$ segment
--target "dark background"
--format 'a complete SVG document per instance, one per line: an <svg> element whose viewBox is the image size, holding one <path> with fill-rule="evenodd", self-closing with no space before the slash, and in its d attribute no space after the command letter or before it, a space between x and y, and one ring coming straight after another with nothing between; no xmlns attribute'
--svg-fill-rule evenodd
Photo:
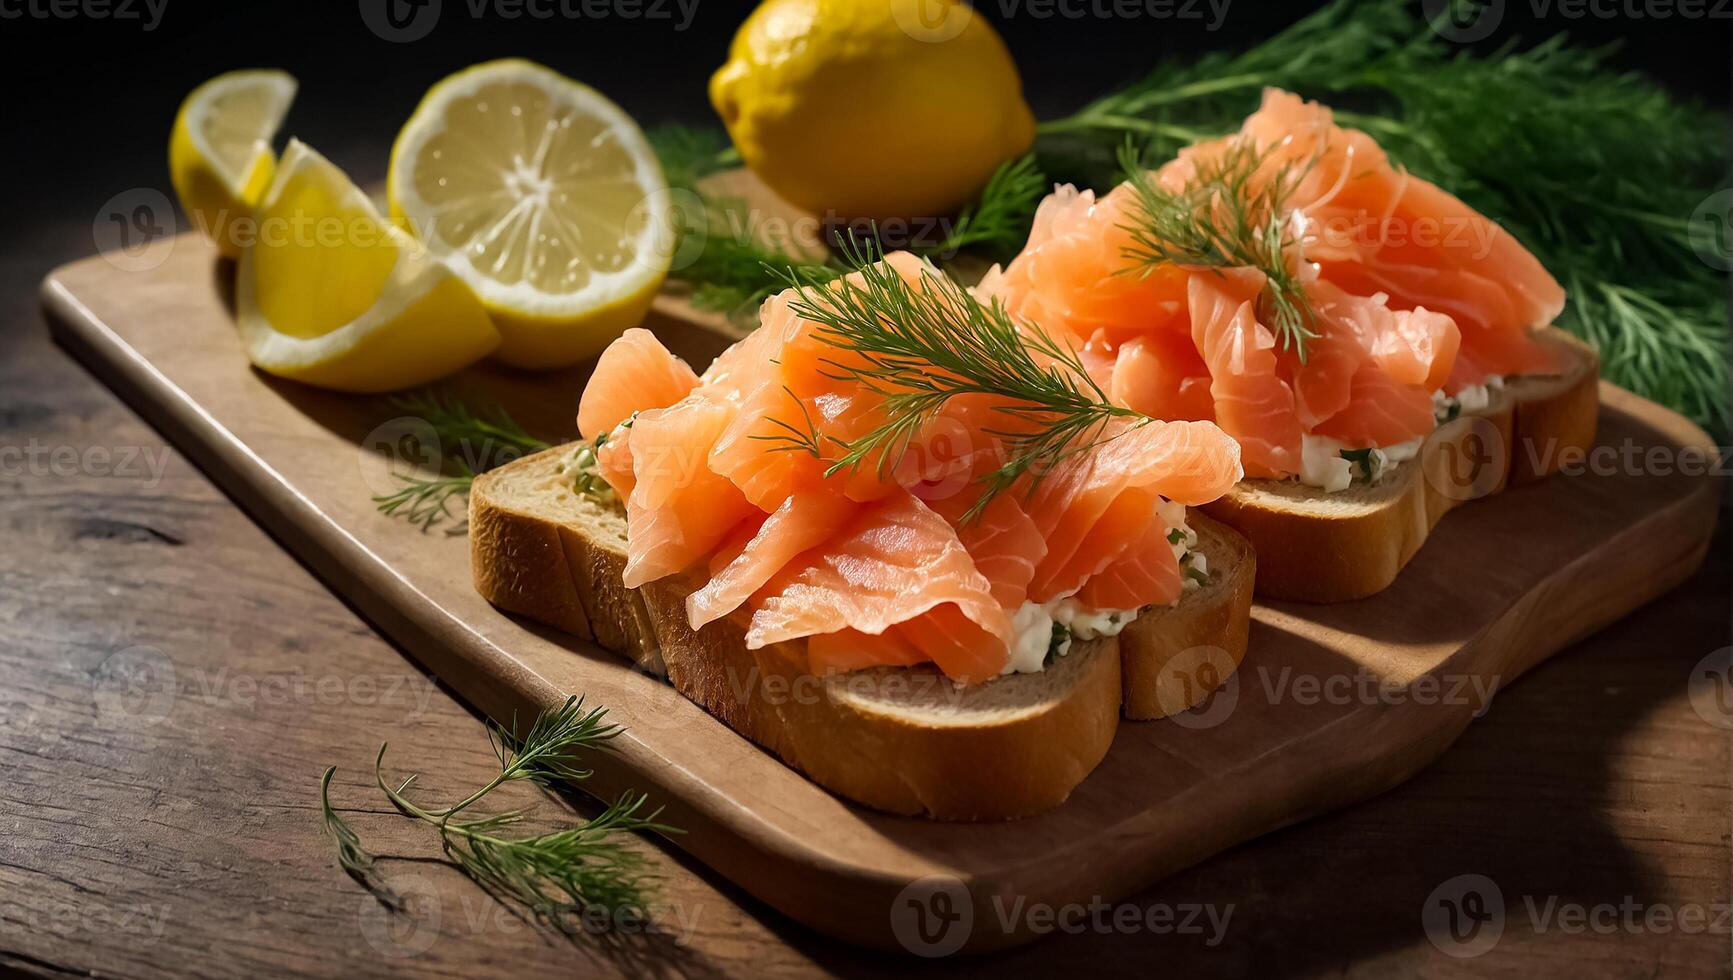
<svg viewBox="0 0 1733 980"><path fill-rule="evenodd" d="M724 59L728 40L752 5L744 0L700 0L688 30L674 30L675 20L503 18L492 5L481 19L471 18L471 0L444 0L439 21L426 37L406 44L383 41L362 22L361 5L379 0L242 0L220 4L168 0L156 29L145 32L142 22L30 16L30 10L75 0L0 0L0 12L26 15L0 19L0 81L5 85L7 145L0 162L15 231L31 237L25 264L4 270L8 286L29 288L52 265L93 251L88 220L111 195L142 186L168 192L166 145L172 119L183 94L212 74L239 67L282 66L300 79L300 92L282 134L307 140L363 183L383 178L391 138L430 83L472 62L508 55L534 58L603 90L646 126L665 120L714 124L704 84ZM976 9L1000 27L1021 69L1028 98L1040 118L1064 114L1092 96L1137 77L1158 60L1248 45L1304 15L1315 3L1232 0L1215 31L1207 2L1198 2L1200 18L1106 18L1088 15L1090 0L1066 0L1083 17L1035 16L1028 0L980 0ZM1566 16L1559 0L1507 0L1500 28L1480 48L1517 38L1532 41L1563 30L1591 43L1623 42L1619 64L1650 73L1674 89L1717 105L1727 105L1733 0L1724 0L1727 18ZM1595 0L1605 9L1674 0ZM131 4L143 15L142 0L93 0Z"/></svg>

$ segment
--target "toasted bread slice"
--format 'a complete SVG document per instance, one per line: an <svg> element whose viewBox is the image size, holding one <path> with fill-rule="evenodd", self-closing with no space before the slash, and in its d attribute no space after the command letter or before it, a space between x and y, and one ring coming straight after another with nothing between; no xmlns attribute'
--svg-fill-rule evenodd
<svg viewBox="0 0 1733 980"><path fill-rule="evenodd" d="M1175 606L1148 608L1119 635L1125 718L1136 720L1160 719L1196 707L1236 671L1247 649L1256 560L1250 541L1232 529L1192 509L1187 520L1198 539L1197 550L1207 558L1208 582L1185 592Z"/></svg>
<svg viewBox="0 0 1733 980"><path fill-rule="evenodd" d="M553 449L515 462L478 478L470 497L470 534L476 588L494 605L584 637L667 677L676 689L745 736L841 796L894 813L980 821L1028 815L1058 804L1103 759L1118 725L1122 695L1119 648L1114 638L1078 644L1046 670L961 688L932 668L878 669L817 678L805 672L805 655L798 642L746 650L743 614L691 630L684 608L692 583L665 579L634 590L623 586L626 523L620 511L573 492L563 450Z"/></svg>
<svg viewBox="0 0 1733 980"><path fill-rule="evenodd" d="M1592 444L1598 410L1598 358L1590 347L1560 330L1547 328L1544 339L1570 351L1572 367L1562 375L1513 379L1484 410L1439 426L1415 459L1399 465L1376 482L1331 493L1290 480L1246 480L1203 510L1249 537L1257 555L1256 594L1268 598L1333 603L1369 596L1387 587L1418 550L1443 515L1460 503L1501 491L1508 485L1532 482L1556 470L1562 460Z"/></svg>

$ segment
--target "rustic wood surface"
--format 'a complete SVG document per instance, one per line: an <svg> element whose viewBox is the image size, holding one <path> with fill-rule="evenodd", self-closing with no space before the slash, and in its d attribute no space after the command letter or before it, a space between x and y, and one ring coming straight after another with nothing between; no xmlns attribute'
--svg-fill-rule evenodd
<svg viewBox="0 0 1733 980"><path fill-rule="evenodd" d="M539 935L499 914L454 875L434 864L401 862L388 868L421 901L423 931L392 929L334 867L318 830L314 786L324 764L342 765L336 796L378 850L432 858L424 836L383 810L361 776L377 740L389 738L425 772L429 789L458 789L482 779L491 760L474 719L284 553L155 435L43 341L22 270L8 268L8 328L0 340L0 446L22 450L0 458L7 568L0 576L0 748L8 762L0 868L0 963L40 973L231 974L242 972L477 974L493 963L536 969L701 973L905 970L905 962L842 948L801 929L666 849L668 922L682 936L569 943ZM1233 912L1225 935L1132 931L1059 937L1016 952L945 967L989 971L1087 966L1142 975L1154 961L1184 972L1513 972L1577 969L1612 975L1721 974L1728 968L1727 883L1728 740L1691 707L1688 672L1725 640L1729 584L1723 550L1684 587L1499 694L1488 713L1438 764L1387 796L1236 849L1129 900L1140 911L1202 903ZM1489 876L1507 904L1504 936L1481 958L1452 960L1427 939L1420 912L1433 891L1465 873ZM1580 925L1570 910L1605 904L1691 917L1704 908L1709 928ZM173 697L140 701L123 687L128 667L168 663L175 672Z"/></svg>

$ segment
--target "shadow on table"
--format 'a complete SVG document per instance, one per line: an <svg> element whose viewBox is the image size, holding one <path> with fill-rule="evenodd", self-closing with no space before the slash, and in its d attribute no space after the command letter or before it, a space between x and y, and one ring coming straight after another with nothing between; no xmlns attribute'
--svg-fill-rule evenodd
<svg viewBox="0 0 1733 980"><path fill-rule="evenodd" d="M781 936L832 970L851 975L1021 976L1025 975L1302 976L1379 964L1380 972L1409 974L1443 966L1537 969L1593 958L1548 910L1562 906L1681 905L1726 902L1726 883L1716 871L1700 894L1679 893L1680 870L1658 866L1623 836L1632 830L1628 784L1638 777L1614 770L1634 752L1629 740L1668 737L1676 747L1681 729L1699 728L1702 751L1720 754L1695 785L1677 781L1676 792L1705 794L1677 800L1677 810L1700 818L1702 833L1660 843L1675 853L1722 846L1727 798L1726 734L1698 720L1687 701L1687 677L1702 656L1727 642L1730 583L1726 528L1720 529L1707 566L1679 590L1539 667L1495 701L1439 761L1402 786L1365 803L1248 841L1114 905L1137 909L1135 928L1052 935L1022 948L979 957L924 960L882 953L848 951L768 910L758 910ZM1642 936L1588 934L1589 949L1631 958L1606 965L1639 973L1656 968L1665 945L1668 963L1725 969L1725 933L1675 929ZM1502 901L1504 948L1493 942L1480 959L1449 960L1444 951L1465 952L1445 931L1452 905L1460 916L1486 915L1493 893ZM1171 909L1177 926L1196 908L1192 929L1156 931L1148 926L1150 910ZM1655 645L1656 636L1702 638L1668 648ZM1226 927L1217 934L1206 912L1211 908ZM1667 718L1666 735L1654 732L1657 715ZM1546 946L1532 942L1541 931L1552 933Z"/></svg>

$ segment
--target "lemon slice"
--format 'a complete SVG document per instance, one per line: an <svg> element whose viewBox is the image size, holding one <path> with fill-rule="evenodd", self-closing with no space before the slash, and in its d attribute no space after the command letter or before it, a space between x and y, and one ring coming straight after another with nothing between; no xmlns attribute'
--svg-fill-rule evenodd
<svg viewBox="0 0 1733 980"><path fill-rule="evenodd" d="M643 318L668 269L676 238L668 212L668 192L656 155L633 120L600 93L535 63L511 59L482 63L444 79L431 88L395 140L387 184L393 215L478 292L503 336L496 357L516 366L542 368L568 365L590 357Z"/></svg>
<svg viewBox="0 0 1733 980"><path fill-rule="evenodd" d="M489 354L498 343L498 334L474 292L408 234L384 219L372 202L343 172L305 145L292 139L257 211L258 233L241 254L236 293L238 332L254 365L269 373L328 388L362 392L388 391L421 384L446 376Z"/></svg>
<svg viewBox="0 0 1733 980"><path fill-rule="evenodd" d="M173 125L170 144L171 180L183 207L224 256L233 257L240 253L242 235L237 234L236 221L247 217L271 181L275 161L270 144L298 87L293 77L279 70L244 70L222 74L198 86L182 103Z"/></svg>

